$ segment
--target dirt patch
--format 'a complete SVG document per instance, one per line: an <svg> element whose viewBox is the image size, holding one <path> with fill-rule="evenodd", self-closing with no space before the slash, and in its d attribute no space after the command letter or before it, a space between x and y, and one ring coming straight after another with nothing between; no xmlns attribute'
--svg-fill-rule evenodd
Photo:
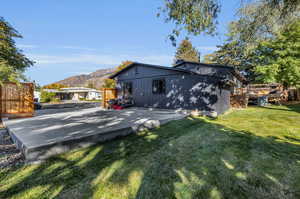
<svg viewBox="0 0 300 199"><path fill-rule="evenodd" d="M24 158L23 154L17 149L15 145L12 141L11 138L7 132L2 126L0 129L0 168L1 168L23 164L25 159Z"/></svg>

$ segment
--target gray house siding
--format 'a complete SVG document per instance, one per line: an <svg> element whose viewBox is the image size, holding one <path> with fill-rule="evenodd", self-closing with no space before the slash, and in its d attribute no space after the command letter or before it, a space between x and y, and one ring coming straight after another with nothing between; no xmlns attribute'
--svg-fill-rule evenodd
<svg viewBox="0 0 300 199"><path fill-rule="evenodd" d="M199 75L193 74L170 70L161 69L153 67L147 67L140 65L136 65L116 76L118 93L121 93L121 84L125 82L132 82L132 96L137 107L148 107L172 109L189 109L194 110L196 109L204 111L215 111L220 114L227 110L230 106L230 90L220 88L218 77L209 75ZM165 87L165 93L161 94L153 94L152 89L152 82L157 79L164 79L166 84Z"/></svg>

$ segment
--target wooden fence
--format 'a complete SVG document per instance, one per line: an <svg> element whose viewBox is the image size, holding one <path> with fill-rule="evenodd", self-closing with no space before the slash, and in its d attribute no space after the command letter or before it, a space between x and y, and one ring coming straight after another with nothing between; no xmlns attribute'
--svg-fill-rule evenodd
<svg viewBox="0 0 300 199"><path fill-rule="evenodd" d="M17 118L22 117L32 117L34 113L34 85L31 83L22 83L18 85L19 84L11 83L4 83L0 88L0 111L1 117Z"/></svg>
<svg viewBox="0 0 300 199"><path fill-rule="evenodd" d="M107 88L103 88L102 91L102 107L107 108L108 108L108 101L112 99L116 99L117 97L117 90L115 89Z"/></svg>
<svg viewBox="0 0 300 199"><path fill-rule="evenodd" d="M292 88L294 89L289 89L288 92L288 100L291 101L300 101L300 88Z"/></svg>
<svg viewBox="0 0 300 199"><path fill-rule="evenodd" d="M231 93L230 100L230 104L232 108L247 108L248 104L248 97L249 99L248 93L248 89L246 88L236 88L232 94Z"/></svg>

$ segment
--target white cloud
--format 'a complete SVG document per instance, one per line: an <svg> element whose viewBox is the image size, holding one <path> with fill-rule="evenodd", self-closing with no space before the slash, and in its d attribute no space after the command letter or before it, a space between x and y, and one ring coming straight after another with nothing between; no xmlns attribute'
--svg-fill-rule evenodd
<svg viewBox="0 0 300 199"><path fill-rule="evenodd" d="M66 49L77 50L85 50L90 51L94 51L97 49L85 47L75 46L61 46L60 48Z"/></svg>
<svg viewBox="0 0 300 199"><path fill-rule="evenodd" d="M35 45L21 44L17 44L18 49L19 48L30 49L36 48L39 46Z"/></svg>
<svg viewBox="0 0 300 199"><path fill-rule="evenodd" d="M101 55L85 54L75 54L62 56L60 55L52 55L34 54L28 55L39 64L56 64L75 63L82 63L101 64L113 65L116 64L118 61L116 59L110 56Z"/></svg>
<svg viewBox="0 0 300 199"><path fill-rule="evenodd" d="M173 56L165 55L147 55L143 56L128 56L128 59L126 60L130 60L145 63L161 65L169 65L171 64L173 60Z"/></svg>
<svg viewBox="0 0 300 199"><path fill-rule="evenodd" d="M87 54L79 54L63 55L65 56L59 55L53 55L33 54L28 54L28 56L39 64L51 64L82 63L88 64L111 65L118 65L123 61L128 60L147 63L152 64L168 65L171 64L173 58L172 56L164 55L154 55L136 56L117 54L119 55L109 55Z"/></svg>
<svg viewBox="0 0 300 199"><path fill-rule="evenodd" d="M94 48L85 47L75 46L46 46L49 48L59 48L63 49L78 50L93 51L97 50ZM40 46L35 45L23 44L17 44L17 47L21 48L28 49L38 48Z"/></svg>

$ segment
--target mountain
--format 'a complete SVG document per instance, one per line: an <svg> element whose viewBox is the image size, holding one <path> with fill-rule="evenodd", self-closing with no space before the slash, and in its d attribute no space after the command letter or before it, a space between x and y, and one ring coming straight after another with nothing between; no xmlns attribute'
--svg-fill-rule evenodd
<svg viewBox="0 0 300 199"><path fill-rule="evenodd" d="M57 83L65 85L71 87L82 87L87 86L90 84L94 85L92 86L98 89L102 87L104 80L104 79L108 78L108 76L112 74L115 70L114 68L109 68L111 69L101 69L89 74L85 75L80 75L72 76L60 81L54 83Z"/></svg>

